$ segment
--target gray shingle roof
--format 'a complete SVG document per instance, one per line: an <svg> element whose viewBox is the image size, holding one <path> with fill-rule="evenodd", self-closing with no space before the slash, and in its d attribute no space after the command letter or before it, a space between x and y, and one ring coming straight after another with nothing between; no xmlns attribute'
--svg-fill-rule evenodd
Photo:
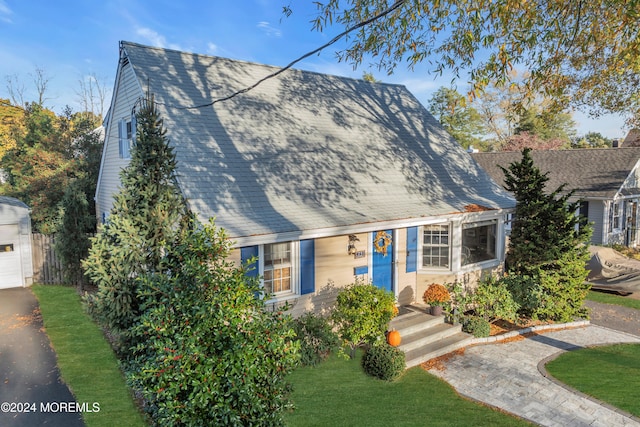
<svg viewBox="0 0 640 427"><path fill-rule="evenodd" d="M581 197L604 198L611 198L617 193L640 159L640 148L636 147L628 148L590 149L532 151L531 156L535 165L543 172L547 172L549 179L546 186L547 191L554 191L562 184L566 184L566 190L575 190L575 195ZM482 153L473 153L473 157L500 185L504 185L504 175L498 165L508 168L510 164L521 160L522 156L521 152L510 152ZM640 189L629 188L626 190L640 194Z"/></svg>
<svg viewBox="0 0 640 427"><path fill-rule="evenodd" d="M25 203L18 199L12 197L6 196L0 196L0 205L5 205L17 207L22 208L29 209L29 208Z"/></svg>
<svg viewBox="0 0 640 427"><path fill-rule="evenodd" d="M301 231L432 216L464 211L467 205L476 204L491 208L514 207L514 200L496 184L447 133L404 86L376 83L297 70L289 70L242 95L206 108L186 109L182 107L204 104L248 86L278 69L270 66L151 47L123 42L123 47L141 87L154 93L178 161L179 183L192 208L205 218L212 217L234 237Z"/></svg>

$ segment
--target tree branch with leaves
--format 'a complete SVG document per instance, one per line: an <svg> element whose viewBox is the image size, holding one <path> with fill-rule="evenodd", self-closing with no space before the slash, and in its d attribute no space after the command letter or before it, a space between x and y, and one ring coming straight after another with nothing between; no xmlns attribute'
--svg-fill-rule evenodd
<svg viewBox="0 0 640 427"><path fill-rule="evenodd" d="M613 112L626 114L630 119L640 120L640 28L637 24L640 17L640 9L636 0L554 0L527 2L519 0L397 0L391 7L393 11L348 35L346 48L337 53L339 59L357 66L371 57L381 69L391 74L403 62L411 69L419 63L426 63L430 72L440 75L450 70L457 79L465 75L470 84L470 93L475 96L490 84L506 85L510 80L510 74L514 68L530 72L524 82L528 94L534 96L540 92L554 100L554 109L572 105L588 108L593 113ZM350 27L390 9L388 0L315 1L318 13L312 23L312 30L322 31L331 26Z"/></svg>

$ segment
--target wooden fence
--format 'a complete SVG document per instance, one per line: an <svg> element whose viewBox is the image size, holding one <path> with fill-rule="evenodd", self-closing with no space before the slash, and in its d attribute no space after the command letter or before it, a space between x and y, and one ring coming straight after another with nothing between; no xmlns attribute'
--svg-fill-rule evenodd
<svg viewBox="0 0 640 427"><path fill-rule="evenodd" d="M55 240L55 235L46 235L34 233L32 236L32 256L34 272L33 279L34 283L49 284L64 284L64 279L61 264L54 248Z"/></svg>

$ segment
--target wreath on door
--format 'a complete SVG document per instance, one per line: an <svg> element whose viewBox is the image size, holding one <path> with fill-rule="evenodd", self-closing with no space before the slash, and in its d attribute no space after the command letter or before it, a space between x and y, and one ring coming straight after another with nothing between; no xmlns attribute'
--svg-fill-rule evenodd
<svg viewBox="0 0 640 427"><path fill-rule="evenodd" d="M374 242L374 248L376 252L380 253L384 256L388 255L387 254L389 245L392 243L392 239L391 235L384 231L378 231L375 237Z"/></svg>

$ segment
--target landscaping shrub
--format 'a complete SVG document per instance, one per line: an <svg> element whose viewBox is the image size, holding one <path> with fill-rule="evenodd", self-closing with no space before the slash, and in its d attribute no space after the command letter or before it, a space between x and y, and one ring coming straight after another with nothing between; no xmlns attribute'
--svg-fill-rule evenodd
<svg viewBox="0 0 640 427"><path fill-rule="evenodd" d="M339 345L339 338L333 330L327 319L311 312L308 312L294 320L294 330L300 342L300 348L301 364L308 366L315 366L327 358L332 351L338 349Z"/></svg>
<svg viewBox="0 0 640 427"><path fill-rule="evenodd" d="M138 285L141 316L132 333L137 343L126 367L130 384L143 396L154 426L207 426L282 425L283 411L291 406L288 395L290 387L285 379L298 362L299 343L295 338L291 318L280 312L271 312L265 309L263 299L254 297L260 289L257 279L247 277L244 270L226 259L230 249L230 243L223 231L210 225L200 228L195 220L177 243L169 247L164 259L169 273L148 274L140 278Z"/></svg>
<svg viewBox="0 0 640 427"><path fill-rule="evenodd" d="M517 317L519 306L514 300L506 285L492 277L488 277L480 282L472 297L472 300L475 306L474 310L477 315L483 318L490 323L500 319L515 321Z"/></svg>
<svg viewBox="0 0 640 427"><path fill-rule="evenodd" d="M405 353L397 348L391 346L384 342L380 344L372 346L364 353L362 360L362 366L364 370L368 375L387 381L392 381L398 378L404 371L406 366Z"/></svg>
<svg viewBox="0 0 640 427"><path fill-rule="evenodd" d="M331 314L331 319L337 329L338 333L344 344L350 348L350 358L355 357L355 349L366 343L372 345L384 341L384 335L389 322L395 314L395 299L394 294L371 284L366 284L360 279L354 283L349 285L338 293L335 305Z"/></svg>
<svg viewBox="0 0 640 427"><path fill-rule="evenodd" d="M541 290L537 281L532 276L526 275L510 274L501 278L500 282L506 286L510 293L513 299L519 306L518 314L523 317L530 318L534 318L534 315L537 309L540 304Z"/></svg>
<svg viewBox="0 0 640 427"><path fill-rule="evenodd" d="M560 322L569 322L579 318L588 318L588 312L583 304L591 285L585 281L587 274L585 257L572 253L567 253L554 262L553 268L541 269L539 273L540 289L540 302L532 317L544 320L550 320Z"/></svg>
<svg viewBox="0 0 640 427"><path fill-rule="evenodd" d="M490 323L482 317L472 316L468 316L463 319L462 324L462 329L463 331L471 334L475 337L488 337L490 334Z"/></svg>

